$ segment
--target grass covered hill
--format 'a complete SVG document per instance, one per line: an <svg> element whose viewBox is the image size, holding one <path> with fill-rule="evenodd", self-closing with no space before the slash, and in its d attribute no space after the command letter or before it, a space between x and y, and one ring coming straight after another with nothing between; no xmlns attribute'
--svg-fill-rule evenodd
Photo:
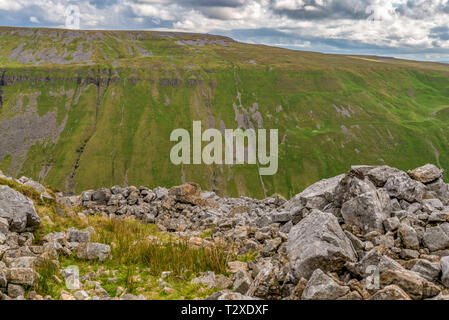
<svg viewBox="0 0 449 320"><path fill-rule="evenodd" d="M347 56L295 51L267 46L239 43L228 38L210 35L133 31L76 31L49 29L4 28L0 29L0 170L13 176L25 175L63 190L76 191L118 184L157 186L177 185L184 181L196 181L205 189L217 191L221 195L245 195L261 198L276 192L289 198L315 181L347 171L349 165L358 163L385 164L404 169L432 162L449 170L449 65L364 56ZM235 129L239 126L279 130L279 170L275 176L260 176L256 165L194 165L174 166L168 157L174 144L169 138L174 128L191 129L193 120L201 120L204 127Z"/></svg>

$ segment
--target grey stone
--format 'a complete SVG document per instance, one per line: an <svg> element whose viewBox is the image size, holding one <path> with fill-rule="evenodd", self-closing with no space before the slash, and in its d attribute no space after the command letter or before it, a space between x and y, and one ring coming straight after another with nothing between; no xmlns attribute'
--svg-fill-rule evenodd
<svg viewBox="0 0 449 320"><path fill-rule="evenodd" d="M275 222L279 222L282 223L287 222L291 220L290 212L286 211L281 211L283 212L276 212L272 214L272 222L277 223Z"/></svg>
<svg viewBox="0 0 449 320"><path fill-rule="evenodd" d="M383 222L386 231L394 231L398 229L400 224L398 217L397 217L386 218L388 219L384 220L384 224Z"/></svg>
<svg viewBox="0 0 449 320"><path fill-rule="evenodd" d="M85 230L83 231L76 229L72 228L68 230L67 239L67 241L72 242L79 242L77 243L89 242L90 240L91 235L90 232Z"/></svg>
<svg viewBox="0 0 449 320"><path fill-rule="evenodd" d="M413 228L408 225L403 223L404 224L401 224L398 230L398 233L400 237L405 248L412 249L419 249L419 241L417 233Z"/></svg>
<svg viewBox="0 0 449 320"><path fill-rule="evenodd" d="M214 272L212 271L208 271L199 277L192 279L191 282L193 284L198 284L206 286L209 288L215 288L216 286L216 277Z"/></svg>
<svg viewBox="0 0 449 320"><path fill-rule="evenodd" d="M433 263L427 260L423 259L419 259L415 264L411 270L412 271L419 273L421 276L427 280L432 281L436 281L438 278L441 271L441 266L437 263Z"/></svg>
<svg viewBox="0 0 449 320"><path fill-rule="evenodd" d="M9 283L11 284L8 284L8 296L12 298L17 298L22 296L23 297L25 293L25 291L23 287L19 285L13 284Z"/></svg>
<svg viewBox="0 0 449 320"><path fill-rule="evenodd" d="M434 196L441 200L444 205L448 205L449 203L449 187L441 178L439 179L438 179L434 182L427 184L426 185L427 190L432 193L434 194Z"/></svg>
<svg viewBox="0 0 449 320"><path fill-rule="evenodd" d="M320 269L316 269L313 273L308 282L306 287L303 292L301 298L304 300L334 300L345 295L350 291L349 287L340 285Z"/></svg>
<svg viewBox="0 0 449 320"><path fill-rule="evenodd" d="M276 251L281 244L282 243L282 239L280 238L274 238L276 239L266 240L263 248L260 252L261 255L265 257L272 256Z"/></svg>
<svg viewBox="0 0 449 320"><path fill-rule="evenodd" d="M428 183L436 180L442 177L444 172L443 170L439 168L432 164L427 164L423 166L412 170L409 170L408 173L412 178L420 182L424 183Z"/></svg>
<svg viewBox="0 0 449 320"><path fill-rule="evenodd" d="M327 271L335 271L341 269L346 261L356 261L356 254L349 239L346 236L340 226L336 217L329 213L325 213L318 210L314 210L305 217L305 218L292 228L289 234L287 244L287 253L293 272L297 279L305 278L308 279L316 268L320 268Z"/></svg>
<svg viewBox="0 0 449 320"><path fill-rule="evenodd" d="M387 181L391 176L400 175L401 171L398 169L387 166L382 166L371 169L367 173L367 175L374 184L378 187L383 187Z"/></svg>
<svg viewBox="0 0 449 320"><path fill-rule="evenodd" d="M430 213L436 210L440 210L443 209L444 205L443 204L440 200L435 198L436 199L423 199L422 202L421 201L423 211Z"/></svg>
<svg viewBox="0 0 449 320"><path fill-rule="evenodd" d="M23 232L26 228L35 229L39 227L40 223L40 219L35 210L32 200L7 186L0 185L0 217L6 219L9 224L10 231L17 232Z"/></svg>
<svg viewBox="0 0 449 320"><path fill-rule="evenodd" d="M248 291L250 287L252 282L250 277L249 276L246 272L242 270L238 270L235 275L235 278L233 286L234 288L234 292L237 292L241 294L246 294Z"/></svg>
<svg viewBox="0 0 449 320"><path fill-rule="evenodd" d="M437 227L427 227L424 235L423 240L424 244L429 250L434 251L446 249L449 245L449 237L445 232L440 226L435 226Z"/></svg>
<svg viewBox="0 0 449 320"><path fill-rule="evenodd" d="M290 200L285 205L287 209L291 209L299 206L322 210L328 204L333 201L334 195L336 188L345 175L344 174L338 176L323 180L319 181L305 189L304 191L298 194Z"/></svg>
<svg viewBox="0 0 449 320"><path fill-rule="evenodd" d="M419 252L417 250L407 249L402 249L400 253L401 258L404 259L417 259L419 256Z"/></svg>
<svg viewBox="0 0 449 320"><path fill-rule="evenodd" d="M34 283L35 279L35 271L31 268L10 268L8 269L7 270L7 279L9 283L31 286Z"/></svg>
<svg viewBox="0 0 449 320"><path fill-rule="evenodd" d="M446 288L449 288L449 256L444 256L446 257L441 258L440 263L442 274L441 280L443 284Z"/></svg>

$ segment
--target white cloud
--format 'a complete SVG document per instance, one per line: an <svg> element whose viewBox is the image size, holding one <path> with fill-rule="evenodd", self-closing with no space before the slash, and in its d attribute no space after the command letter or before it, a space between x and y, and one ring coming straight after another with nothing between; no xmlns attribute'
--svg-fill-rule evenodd
<svg viewBox="0 0 449 320"><path fill-rule="evenodd" d="M365 48L384 48L410 55L414 51L428 51L429 57L438 57L433 51L438 51L439 58L449 54L449 0L251 0L185 0L181 1L169 0L81 0L76 2L65 0L0 0L0 22L12 17L11 21L28 21L30 26L65 27L65 10L70 3L79 3L81 28L90 29L109 29L150 28L167 29L190 32L215 32L232 35L243 40L296 48L348 50L356 51ZM439 28L438 32L432 31Z"/></svg>

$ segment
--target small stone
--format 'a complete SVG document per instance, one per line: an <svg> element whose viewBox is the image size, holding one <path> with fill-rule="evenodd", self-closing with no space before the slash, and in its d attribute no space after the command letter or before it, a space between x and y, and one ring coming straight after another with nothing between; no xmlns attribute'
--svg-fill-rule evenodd
<svg viewBox="0 0 449 320"><path fill-rule="evenodd" d="M73 297L77 300L84 300L88 299L89 296L87 292L83 290L79 290L81 291L76 291L73 295Z"/></svg>
<svg viewBox="0 0 449 320"><path fill-rule="evenodd" d="M247 271L248 271L248 264L244 262L238 261L231 261L233 262L228 262L228 269L230 273L235 273L240 270Z"/></svg>
<svg viewBox="0 0 449 320"><path fill-rule="evenodd" d="M442 177L444 172L443 170L439 168L432 164L427 164L423 166L413 170L409 170L408 173L412 178L420 182L425 183L429 183L438 179Z"/></svg>
<svg viewBox="0 0 449 320"><path fill-rule="evenodd" d="M392 217L385 220L384 221L384 226L386 231L394 231L398 229L400 225L400 221L399 221L398 217Z"/></svg>
<svg viewBox="0 0 449 320"><path fill-rule="evenodd" d="M340 285L327 275L320 269L316 269L313 273L304 290L301 297L304 300L334 300L339 298L345 295L350 291L349 287Z"/></svg>
<svg viewBox="0 0 449 320"><path fill-rule="evenodd" d="M7 270L7 276L8 282L15 284L25 285L30 286L34 284L35 278L35 272L33 269L29 268L11 268Z"/></svg>

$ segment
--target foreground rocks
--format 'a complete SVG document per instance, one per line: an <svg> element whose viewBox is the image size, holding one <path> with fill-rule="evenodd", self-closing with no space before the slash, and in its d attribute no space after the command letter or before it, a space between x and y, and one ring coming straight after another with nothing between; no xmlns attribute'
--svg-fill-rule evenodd
<svg viewBox="0 0 449 320"><path fill-rule="evenodd" d="M406 172L386 166L353 166L348 173L317 182L288 201L278 195L262 200L246 198L222 198L211 192L202 191L198 184L189 183L171 188L121 187L117 186L87 191L78 196L55 195L57 200L64 205L83 208L82 216L98 214L116 219L134 218L146 223L155 223L160 230L186 239L188 244L194 247L224 245L249 262L231 261L228 266L231 277L225 277L209 272L199 275L191 283L218 290L210 299L343 299L347 300L422 299L449 299L449 187L443 180L443 171L431 164ZM75 253L79 258L105 260L111 252L107 246L90 242L92 230L69 230L65 232L47 235L43 249L58 254ZM0 287L3 283L16 285L8 275L18 270L4 272L0 267ZM11 220L4 218L0 222L0 230L7 228L10 234ZM33 237L25 231L33 226L26 224L22 236ZM27 268L26 261L17 262L17 268ZM11 287L12 296L20 293L20 289ZM23 281L31 279L29 274Z"/></svg>
<svg viewBox="0 0 449 320"><path fill-rule="evenodd" d="M40 300L45 298L50 300L50 297L43 297L32 294L34 286L41 276L37 271L43 263L49 263L54 265L56 270L60 269L58 258L62 255L71 255L72 251L77 253L78 257L82 259L96 259L103 261L110 257L111 249L108 245L94 243L90 243L90 235L93 229L83 230L70 229L66 232L49 233L44 237L42 245L35 245L33 231L39 228L41 220L37 214L33 201L22 194L4 185L0 185L0 299L6 300L11 299L23 299L26 291L31 289L29 298ZM26 186L36 188L36 192L47 193L44 187L43 191L31 179L20 179L27 182ZM56 278L61 274L55 274ZM25 185L19 181L15 182Z"/></svg>

